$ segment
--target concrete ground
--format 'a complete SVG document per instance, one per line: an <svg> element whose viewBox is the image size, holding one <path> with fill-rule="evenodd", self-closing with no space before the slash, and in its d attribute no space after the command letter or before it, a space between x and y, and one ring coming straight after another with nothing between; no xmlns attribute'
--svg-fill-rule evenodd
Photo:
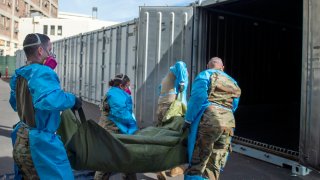
<svg viewBox="0 0 320 180"><path fill-rule="evenodd" d="M19 120L17 113L14 112L9 103L10 91L9 86L10 85L2 80L0 80L0 147L1 145L0 152L0 175L4 173L8 173L12 172L12 166L13 162L12 155L12 145L11 138L12 126L18 122Z"/></svg>
<svg viewBox="0 0 320 180"><path fill-rule="evenodd" d="M320 174L314 171L310 174L306 176L296 176L292 174L290 169L287 169L280 167L258 160L236 153L232 153L226 167L223 172L220 179L223 180L320 180ZM12 126L18 122L18 118L17 114L13 111L8 101L10 96L10 91L9 84L2 80L0 80L0 179L12 179L13 175L13 170L12 147L11 142L10 135L12 131ZM87 119L92 119L97 121L100 116L99 108L95 105L88 103L83 102L83 106ZM149 180L156 179L156 173L142 173L138 175L138 179L142 179ZM75 179L92 179L92 173L85 173L88 175L80 175ZM183 176L173 177L167 178L170 180L182 180ZM109 178L115 180L120 179L120 175L117 174ZM7 174L7 178L3 177Z"/></svg>

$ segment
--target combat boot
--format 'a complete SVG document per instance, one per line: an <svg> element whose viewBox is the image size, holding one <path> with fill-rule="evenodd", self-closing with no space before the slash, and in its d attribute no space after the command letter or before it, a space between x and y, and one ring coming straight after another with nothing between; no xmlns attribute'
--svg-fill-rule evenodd
<svg viewBox="0 0 320 180"><path fill-rule="evenodd" d="M160 171L162 172L158 172L157 175L157 179L160 180L166 180L167 178L165 171Z"/></svg>
<svg viewBox="0 0 320 180"><path fill-rule="evenodd" d="M182 166L178 166L176 167L171 169L170 171L170 175L171 177L175 177L181 175L185 174L184 173L184 168Z"/></svg>

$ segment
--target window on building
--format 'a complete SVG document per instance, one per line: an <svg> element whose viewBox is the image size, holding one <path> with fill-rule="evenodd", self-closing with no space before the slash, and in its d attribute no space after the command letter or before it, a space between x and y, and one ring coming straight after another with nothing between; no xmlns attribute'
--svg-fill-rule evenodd
<svg viewBox="0 0 320 180"><path fill-rule="evenodd" d="M0 56L3 56L4 54L4 49L0 49Z"/></svg>
<svg viewBox="0 0 320 180"><path fill-rule="evenodd" d="M1 20L0 25L3 29L5 25L5 17L3 16L1 16L1 18L0 22Z"/></svg>
<svg viewBox="0 0 320 180"><path fill-rule="evenodd" d="M49 3L49 2L45 0L43 3L44 7L47 8Z"/></svg>
<svg viewBox="0 0 320 180"><path fill-rule="evenodd" d="M10 28L11 19L9 18L7 18L6 22L6 26L5 26L7 30Z"/></svg>
<svg viewBox="0 0 320 180"><path fill-rule="evenodd" d="M56 16L57 14L57 8L53 6L51 6L51 16Z"/></svg>
<svg viewBox="0 0 320 180"><path fill-rule="evenodd" d="M7 47L10 47L10 41L7 41L6 44Z"/></svg>
<svg viewBox="0 0 320 180"><path fill-rule="evenodd" d="M17 33L19 32L18 22L16 21L14 21L14 32Z"/></svg>
<svg viewBox="0 0 320 180"><path fill-rule="evenodd" d="M14 48L18 48L18 43L14 43Z"/></svg>
<svg viewBox="0 0 320 180"><path fill-rule="evenodd" d="M57 35L62 36L62 26L58 26L57 33Z"/></svg>
<svg viewBox="0 0 320 180"><path fill-rule="evenodd" d="M48 25L44 25L43 28L43 34L48 35Z"/></svg>
<svg viewBox="0 0 320 180"><path fill-rule="evenodd" d="M19 1L21 0L16 0L15 9L18 13L19 10Z"/></svg>
<svg viewBox="0 0 320 180"><path fill-rule="evenodd" d="M50 35L55 35L55 26L53 25L51 25L50 31Z"/></svg>
<svg viewBox="0 0 320 180"><path fill-rule="evenodd" d="M24 8L25 8L24 12L24 16L27 17L29 16L29 8L28 10L29 6L27 2L25 2L25 4Z"/></svg>

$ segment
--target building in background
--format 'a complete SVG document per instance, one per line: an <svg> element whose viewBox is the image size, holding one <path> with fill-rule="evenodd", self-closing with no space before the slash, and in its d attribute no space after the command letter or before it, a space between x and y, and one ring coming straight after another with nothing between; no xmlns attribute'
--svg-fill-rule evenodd
<svg viewBox="0 0 320 180"><path fill-rule="evenodd" d="M27 60L22 50L23 48L23 41L26 35L32 33L42 33L48 35L50 38L51 42L68 37L90 32L106 27L118 24L117 22L105 21L97 20L96 16L92 16L63 12L59 12L57 18L51 18L40 16L36 16L24 18L20 18L19 23L19 29L24 30L19 32L17 49L16 58L17 59L16 64L16 68L23 66ZM1 69L1 63L0 65L0 71Z"/></svg>
<svg viewBox="0 0 320 180"><path fill-rule="evenodd" d="M52 41L54 41L68 37L95 30L112 25L117 24L116 22L106 21L99 20L92 16L62 12L58 12L58 18L50 18L42 16L38 16L23 18L20 19L19 24L19 29L23 29L23 31L20 31L18 38L19 40L18 45L18 49L22 49L23 40L27 34L32 33L42 33L48 35Z"/></svg>
<svg viewBox="0 0 320 180"><path fill-rule="evenodd" d="M7 55L14 56L14 52L18 49L19 39L19 34L22 32L19 25L19 18L25 18L35 16L39 16L55 18L58 16L58 0L0 0L0 56L5 56Z"/></svg>

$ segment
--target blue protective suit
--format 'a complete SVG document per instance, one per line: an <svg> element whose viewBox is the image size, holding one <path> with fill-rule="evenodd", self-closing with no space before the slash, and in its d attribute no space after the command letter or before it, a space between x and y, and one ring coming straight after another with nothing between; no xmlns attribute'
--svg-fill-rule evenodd
<svg viewBox="0 0 320 180"><path fill-rule="evenodd" d="M10 100L9 101L12 107L15 111L17 110L16 101L16 79L21 76L27 80L30 93L32 97L32 101L35 112L35 120L36 128L29 128L29 135L30 149L33 162L40 179L74 179L72 171L64 146L59 137L55 133L59 126L60 122L60 111L73 107L75 103L75 95L63 91L60 86L60 82L56 73L49 67L39 64L32 64L20 68L16 70L14 75L11 80L10 84L11 90ZM17 130L22 122L21 120L12 132L12 139L15 140Z"/></svg>
<svg viewBox="0 0 320 180"><path fill-rule="evenodd" d="M210 69L203 71L197 76L192 85L191 97L190 98L188 103L188 107L185 119L185 121L191 124L188 139L188 159L190 164L195 144L198 127L202 116L207 107L212 104L208 99L208 91L210 87L211 83L211 81L210 77L211 77L213 73L218 73L227 77L236 84L238 83L235 80L225 73L223 71L211 69ZM237 109L239 101L239 98L235 98L233 102L233 107L232 111L234 112ZM197 179L197 178L201 179L201 177L185 176L185 179Z"/></svg>
<svg viewBox="0 0 320 180"><path fill-rule="evenodd" d="M186 93L188 86L188 75L187 68L186 64L182 61L177 61L174 65L170 67L170 72L171 72L175 75L176 79L174 85L174 92L169 94L178 94L179 89L179 85L180 83L184 83L184 89L182 93L181 92L182 97L181 98L181 102L187 105L186 94ZM160 84L160 93L162 88ZM163 96L167 95L166 93L165 95L161 95Z"/></svg>
<svg viewBox="0 0 320 180"><path fill-rule="evenodd" d="M132 110L133 109L133 105L131 96L123 90L117 87L111 87L107 93L106 95L106 99L110 108L108 119L115 123L116 125L123 134L131 134L135 133L138 129L135 117Z"/></svg>
<svg viewBox="0 0 320 180"><path fill-rule="evenodd" d="M200 176L194 175L189 175L185 174L184 176L184 180L209 180L206 178L204 178Z"/></svg>

